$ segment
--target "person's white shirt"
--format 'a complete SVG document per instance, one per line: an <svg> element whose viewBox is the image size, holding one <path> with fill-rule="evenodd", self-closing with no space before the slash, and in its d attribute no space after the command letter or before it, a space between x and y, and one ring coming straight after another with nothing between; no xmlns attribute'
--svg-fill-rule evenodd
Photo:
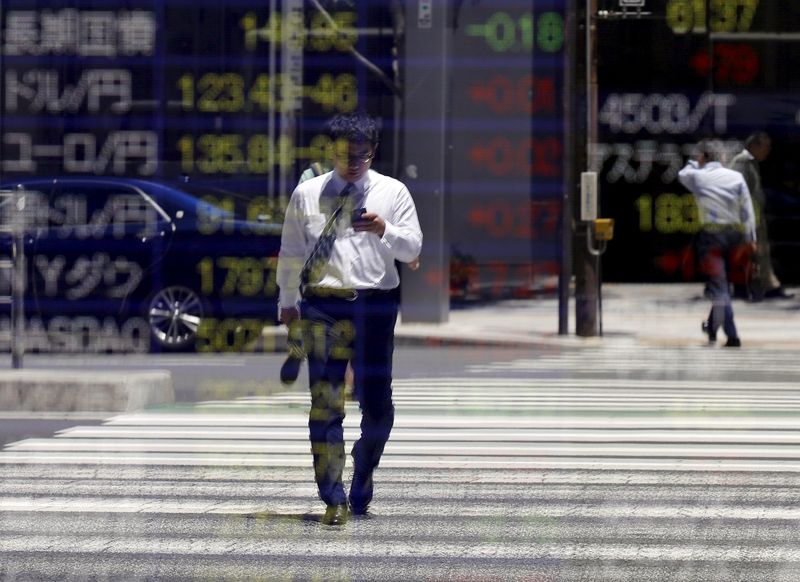
<svg viewBox="0 0 800 582"><path fill-rule="evenodd" d="M337 221L337 234L329 261L321 270L321 280L309 281L310 285L341 289L393 289L399 285L399 275L394 260L408 263L417 258L421 250L423 238L413 200L406 186L401 182L370 169L357 181L347 199L341 219ZM317 242L327 221L338 205L339 194L348 183L334 171L301 182L293 192L285 215L277 271L277 283L279 287L279 308L295 307L300 301L300 276L303 265ZM383 236L368 232L355 232L350 221L351 209L364 208L379 215L386 222Z"/></svg>
<svg viewBox="0 0 800 582"><path fill-rule="evenodd" d="M701 166L696 160L691 160L678 174L679 181L696 197L701 224L730 225L743 225L746 242L756 242L755 217L751 196L743 176L739 172L726 168L718 162L708 162Z"/></svg>

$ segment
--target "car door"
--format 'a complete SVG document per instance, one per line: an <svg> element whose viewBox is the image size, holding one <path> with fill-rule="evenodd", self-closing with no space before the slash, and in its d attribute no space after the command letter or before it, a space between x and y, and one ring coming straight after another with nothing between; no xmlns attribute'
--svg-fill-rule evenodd
<svg viewBox="0 0 800 582"><path fill-rule="evenodd" d="M38 232L29 254L31 266L30 294L56 351L145 351L149 342L149 329L143 316L144 304L161 279L160 263L171 242L172 226L168 216L138 187L119 181L99 180L58 180L48 195L48 227Z"/></svg>

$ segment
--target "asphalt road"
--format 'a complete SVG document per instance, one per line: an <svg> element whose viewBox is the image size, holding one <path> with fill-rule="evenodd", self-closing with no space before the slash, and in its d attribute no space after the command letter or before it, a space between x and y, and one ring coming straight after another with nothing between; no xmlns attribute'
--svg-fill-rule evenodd
<svg viewBox="0 0 800 582"><path fill-rule="evenodd" d="M68 355L28 354L23 361L26 368L72 369L113 371L170 370L177 402L187 403L218 398L232 398L267 394L286 389L279 381L279 369L285 358L285 353L268 353L244 354L161 354L139 355ZM465 366L498 360L502 361L526 356L536 352L531 348L475 347L435 347L398 346L395 351L394 377L433 376L461 373ZM298 387L307 384L304 365L297 383Z"/></svg>
<svg viewBox="0 0 800 582"><path fill-rule="evenodd" d="M796 382L800 364L791 352L616 347L528 352L400 350L395 384L396 424L377 476L373 518L330 529L319 523L323 508L316 498L306 432L307 394L302 384L283 392L238 393L232 397L181 403L167 409L117 416L100 426L78 426L53 438L30 439L5 447L0 456L0 579L111 579L418 580L679 581L795 581L800 579L800 512L800 388ZM175 365L198 378L246 378L267 370L236 363L233 357L221 366ZM350 402L345 425L345 439L351 444L358 433L358 410Z"/></svg>

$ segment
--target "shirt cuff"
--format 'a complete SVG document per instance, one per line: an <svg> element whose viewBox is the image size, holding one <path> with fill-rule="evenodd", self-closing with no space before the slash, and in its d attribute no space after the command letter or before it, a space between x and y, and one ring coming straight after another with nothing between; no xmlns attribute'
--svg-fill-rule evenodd
<svg viewBox="0 0 800 582"><path fill-rule="evenodd" d="M281 291L279 295L279 299L278 306L279 310L286 308L296 307L299 305L301 297L299 290L294 290L290 291L288 290L286 291Z"/></svg>
<svg viewBox="0 0 800 582"><path fill-rule="evenodd" d="M384 233L380 240L383 245L389 249L392 249L396 241L398 236L396 227L390 223L385 221L385 226Z"/></svg>

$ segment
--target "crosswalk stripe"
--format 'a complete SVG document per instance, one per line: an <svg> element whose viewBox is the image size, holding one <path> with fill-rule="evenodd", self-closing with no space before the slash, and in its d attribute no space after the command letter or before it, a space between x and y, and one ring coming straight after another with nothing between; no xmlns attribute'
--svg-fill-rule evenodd
<svg viewBox="0 0 800 582"><path fill-rule="evenodd" d="M153 537L146 540L110 540L103 536L18 536L0 541L0 552L49 552L55 543L79 554L93 554L100 552L107 555L143 552L157 548L159 553L195 556L213 555L263 556L265 546L257 540L194 539L188 540ZM495 561L525 556L532 560L585 560L589 561L662 559L680 562L690 562L707 559L708 548L702 544L686 545L645 544L634 548L622 544L608 543L575 546L542 542L532 547L528 541L515 543L508 541L501 545L490 541L470 544L470 551L476 555L491 556ZM428 558L464 558L464 546L459 543L444 543L431 548L422 541L395 542L391 550L377 546L365 547L358 539L349 543L331 544L323 540L307 540L304 544L310 554L319 559L358 555L364 558L381 559L388 555L403 559L419 557L422 551ZM800 548L791 545L784 547L716 547L718 561L774 562L778 560L800 561Z"/></svg>
<svg viewBox="0 0 800 582"><path fill-rule="evenodd" d="M507 457L495 454L488 456L443 456L415 454L406 456L388 453L381 463L382 468L445 470L458 469L512 469L522 471L549 469L558 470L730 471L745 471L800 472L800 463L785 459L770 460L761 458L743 459L734 456L730 458L706 458L602 457L590 455L571 459L560 456L540 457L530 455ZM171 453L149 452L145 453L41 452L19 452L9 451L0 456L0 465L35 464L52 465L56 464L158 466L235 467L272 467L277 468L310 467L310 455L279 455L253 454Z"/></svg>
<svg viewBox="0 0 800 582"><path fill-rule="evenodd" d="M10 498L0 497L0 511L23 513L47 512L122 513L166 514L173 513L240 515L263 511L266 504L240 501L147 499L129 498L108 498L18 497ZM596 505L566 503L542 503L535 500L514 505L482 499L477 503L454 506L434 499L428 502L415 500L413 513L420 516L489 517L503 514L512 508L517 518L536 518L546 513L550 519L570 518L577 519L631 518L646 519L669 519L675 517L675 508L667 504L643 506L634 504L608 502ZM743 504L714 504L700 506L688 506L681 509L681 516L687 519L749 520L800 520L800 509L792 505L769 507L756 504L750 506ZM270 504L271 511L290 514L314 510L312 504L299 500L295 502L281 500ZM408 514L408 506L386 505L383 514L389 517Z"/></svg>
<svg viewBox="0 0 800 582"><path fill-rule="evenodd" d="M673 430L649 430L641 429L637 431L586 429L566 427L557 429L547 428L513 432L502 428L468 429L451 429L431 428L427 430L406 429L398 431L391 441L404 441L446 442L454 440L467 443L474 442L628 442L671 443L688 441L698 443L749 443L800 444L800 432L773 430L748 431L744 430L716 431L697 429L686 432ZM168 430L156 427L125 429L110 427L79 427L62 431L59 437L74 439L105 439L109 442L119 442L111 439L170 439L214 441L227 439L260 440L275 442L307 438L308 432L304 427L293 430L264 428L260 430L200 427L178 428L172 427ZM351 425L345 432L346 441L355 438L359 433ZM9 450L16 446L10 445Z"/></svg>
<svg viewBox="0 0 800 582"><path fill-rule="evenodd" d="M761 352L750 350L736 353L707 350L690 351L686 350L625 350L622 358L620 352L609 349L595 351L587 350L576 353L566 352L553 356L545 355L535 358L527 358L481 364L470 364L465 369L470 373L488 373L501 371L516 372L555 370L593 374L611 371L621 371L692 370L694 376L717 374L721 371L737 371L751 369L756 371L768 370L772 373L788 373L800 371L800 362L791 351L777 357L775 352Z"/></svg>
<svg viewBox="0 0 800 582"><path fill-rule="evenodd" d="M704 428L711 430L761 429L768 430L794 430L800 427L800 417L793 415L765 415L756 413L745 415L706 415L690 414L686 415L622 416L610 414L587 415L529 416L504 416L499 426L498 419L490 414L483 415L439 416L433 421L429 415L400 412L396 417L395 428L425 428L433 426L443 429L480 427L485 428L500 427L508 429L523 429L533 427L571 428L578 429L593 428L613 428L635 430L654 428L685 430ZM128 414L109 418L102 427L157 427L164 428L193 427L293 427L304 426L303 420L298 421L298 414L304 415L306 411L282 413L273 409L252 413L220 413L204 411L200 414L173 414L161 412ZM348 414L344 420L345 426L358 426L357 411L354 405L348 408Z"/></svg>
<svg viewBox="0 0 800 582"><path fill-rule="evenodd" d="M423 441L408 442L399 439L387 445L386 454L411 456L464 457L475 458L484 456L505 457L567 457L612 458L617 459L629 457L668 458L714 458L729 457L739 459L800 459L800 448L790 446L746 445L736 442L735 447L705 444L630 442L615 446L598 441L553 443L546 445L539 442L514 444L506 442L447 441L434 443ZM211 454L232 453L236 454L307 455L309 444L303 440L293 441L235 441L207 440L179 441L124 439L28 439L10 446L5 450L17 452L44 452L101 453L105 452L132 453L207 453Z"/></svg>

